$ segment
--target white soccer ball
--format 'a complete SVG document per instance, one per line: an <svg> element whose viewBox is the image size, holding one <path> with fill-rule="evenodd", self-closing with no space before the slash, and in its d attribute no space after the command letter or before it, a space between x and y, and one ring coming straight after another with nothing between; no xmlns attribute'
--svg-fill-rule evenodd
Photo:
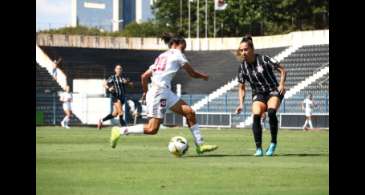
<svg viewBox="0 0 365 195"><path fill-rule="evenodd" d="M172 137L168 145L168 149L170 153L177 157L181 157L182 156L187 152L189 147L187 139L181 136L176 136Z"/></svg>

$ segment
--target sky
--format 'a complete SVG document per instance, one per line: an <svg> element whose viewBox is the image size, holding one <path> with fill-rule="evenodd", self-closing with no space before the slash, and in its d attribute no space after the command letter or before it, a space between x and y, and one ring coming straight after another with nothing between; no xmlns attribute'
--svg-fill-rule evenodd
<svg viewBox="0 0 365 195"><path fill-rule="evenodd" d="M36 29L39 30L43 29L56 28L66 26L71 24L71 0L36 0Z"/></svg>

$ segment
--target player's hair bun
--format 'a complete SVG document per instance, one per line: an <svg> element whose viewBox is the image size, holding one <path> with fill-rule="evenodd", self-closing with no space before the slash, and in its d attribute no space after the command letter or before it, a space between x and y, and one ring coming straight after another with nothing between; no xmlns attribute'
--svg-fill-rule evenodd
<svg viewBox="0 0 365 195"><path fill-rule="evenodd" d="M166 43L164 44L169 44L171 40L174 36L173 33L170 33L164 32L162 35L161 39Z"/></svg>
<svg viewBox="0 0 365 195"><path fill-rule="evenodd" d="M251 41L252 43L252 36L249 34L246 35L242 38L241 43L244 42Z"/></svg>

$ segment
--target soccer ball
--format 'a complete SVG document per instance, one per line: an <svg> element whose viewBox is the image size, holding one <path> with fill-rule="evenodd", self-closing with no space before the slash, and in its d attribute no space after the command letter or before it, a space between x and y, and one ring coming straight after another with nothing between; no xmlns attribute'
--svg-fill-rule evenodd
<svg viewBox="0 0 365 195"><path fill-rule="evenodd" d="M170 153L177 157L181 157L182 156L187 152L189 147L187 139L181 136L176 136L172 137L168 145L168 149Z"/></svg>

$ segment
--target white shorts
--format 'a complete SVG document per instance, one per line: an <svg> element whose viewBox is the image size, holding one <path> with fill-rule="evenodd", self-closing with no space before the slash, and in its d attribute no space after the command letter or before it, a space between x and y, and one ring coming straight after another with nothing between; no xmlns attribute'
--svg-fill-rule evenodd
<svg viewBox="0 0 365 195"><path fill-rule="evenodd" d="M305 112L305 116L310 117L308 116L312 116L312 111L310 110L306 110Z"/></svg>
<svg viewBox="0 0 365 195"><path fill-rule="evenodd" d="M146 96L147 112L147 117L150 117L163 119L167 109L169 109L177 103L180 99L180 98L169 89L151 89L147 92Z"/></svg>
<svg viewBox="0 0 365 195"><path fill-rule="evenodd" d="M67 102L68 103L63 103L63 109L66 110L71 110L71 103Z"/></svg>

